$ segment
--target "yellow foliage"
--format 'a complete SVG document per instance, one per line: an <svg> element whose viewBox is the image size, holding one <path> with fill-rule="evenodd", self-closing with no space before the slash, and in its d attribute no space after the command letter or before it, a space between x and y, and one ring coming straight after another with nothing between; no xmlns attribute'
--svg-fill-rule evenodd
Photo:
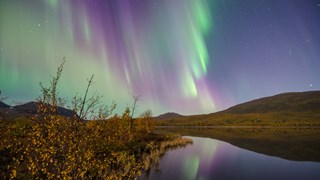
<svg viewBox="0 0 320 180"><path fill-rule="evenodd" d="M5 153L6 161L6 167L0 167L0 177L7 179L19 178L28 179L118 179L128 179L137 178L145 168L146 163L142 161L142 157L141 153L160 148L160 144L156 144L148 137L155 128L155 121L153 120L151 111L147 111L139 116L132 127L133 118L129 108L120 116L116 115L106 120L95 120L89 121L81 119L79 116L67 117L58 115L59 106L58 106L60 98L57 95L57 84L62 72L63 64L58 68L57 75L51 80L51 86L47 88L41 85L43 96L38 102L38 113L31 119L21 119L12 124L0 121L0 128L1 132L0 137L4 141L0 141L0 155ZM86 97L82 99L75 98L75 107L87 107L83 114L86 114L87 111L91 113L90 108L95 103L99 103L99 96L86 102ZM110 113L110 109L101 108L107 112L100 112L104 117ZM88 90L91 84L92 77L86 90ZM91 104L84 104L91 101ZM111 110L116 107L112 106Z"/></svg>
<svg viewBox="0 0 320 180"><path fill-rule="evenodd" d="M141 133L148 133L148 134L152 132L155 128L156 127L156 123L152 116L152 114L150 110L147 111L143 113L137 118L135 122L136 126L136 130Z"/></svg>

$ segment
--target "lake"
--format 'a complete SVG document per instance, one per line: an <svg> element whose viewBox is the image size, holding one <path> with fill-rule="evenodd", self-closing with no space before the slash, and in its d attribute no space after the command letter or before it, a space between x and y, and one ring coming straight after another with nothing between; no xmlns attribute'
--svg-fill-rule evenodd
<svg viewBox="0 0 320 180"><path fill-rule="evenodd" d="M303 130L291 129L226 129L222 130L212 129L203 129L180 129L170 130L184 135L189 134L194 134L191 136L185 136L193 140L193 144L186 147L168 151L162 158L158 167L151 170L148 176L149 179L316 179L320 180L320 163L318 160L320 140L318 142L318 129L314 130L307 129ZM229 142L215 139L209 136L221 137L219 139L227 138ZM261 147L253 148L260 145L259 140L265 144ZM300 147L302 144L310 147ZM203 137L196 137L197 133ZM203 136L206 132L209 137ZM249 138L249 135L256 137ZM267 147L267 150L260 150ZM236 146L229 143L238 144ZM246 149L240 147L248 147ZM231 138L232 134L235 137ZM306 141L302 142L303 138ZM293 155L295 153L299 154Z"/></svg>

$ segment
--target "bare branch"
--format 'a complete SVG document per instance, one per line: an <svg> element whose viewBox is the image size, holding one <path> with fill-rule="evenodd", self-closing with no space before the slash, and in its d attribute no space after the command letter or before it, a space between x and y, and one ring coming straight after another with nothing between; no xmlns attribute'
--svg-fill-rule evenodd
<svg viewBox="0 0 320 180"><path fill-rule="evenodd" d="M40 101L41 103L50 105L50 110L52 113L56 113L57 111L59 102L63 102L62 98L58 98L58 93L57 86L60 78L62 74L64 64L66 63L66 59L64 56L62 62L58 68L55 76L50 76L52 77L49 87L45 87L41 82L39 84L41 89L42 95L42 100L40 97Z"/></svg>
<svg viewBox="0 0 320 180"><path fill-rule="evenodd" d="M137 96L133 96L134 102L132 107L131 118L133 118L134 112L136 108L136 105L137 101L141 100L139 98L142 96L140 95Z"/></svg>
<svg viewBox="0 0 320 180"><path fill-rule="evenodd" d="M88 92L90 87L93 83L94 74L93 73L91 77L88 81L88 82L85 94L81 105L80 112L79 114L80 118L84 118L85 116L84 111L84 107L86 103L86 100Z"/></svg>
<svg viewBox="0 0 320 180"><path fill-rule="evenodd" d="M130 120L131 118L130 127L131 131L133 128L133 118L134 112L136 108L137 101L139 101L139 98L142 96L140 95L136 96L133 96L134 102L132 108L131 116Z"/></svg>

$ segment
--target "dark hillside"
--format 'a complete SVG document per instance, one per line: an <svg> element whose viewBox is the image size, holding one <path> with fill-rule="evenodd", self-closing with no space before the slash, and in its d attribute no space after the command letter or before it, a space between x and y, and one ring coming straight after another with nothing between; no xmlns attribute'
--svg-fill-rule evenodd
<svg viewBox="0 0 320 180"><path fill-rule="evenodd" d="M238 114L255 113L279 112L281 111L302 112L320 112L320 91L312 91L310 92L306 92L286 93L277 95L263 98L255 100L234 106L222 112L225 113L234 113Z"/></svg>
<svg viewBox="0 0 320 180"><path fill-rule="evenodd" d="M0 108L9 108L10 106L0 101Z"/></svg>
<svg viewBox="0 0 320 180"><path fill-rule="evenodd" d="M29 114L34 114L38 113L38 107L37 102L28 102L28 103L20 105L14 106L12 109L15 111L24 113ZM58 107L58 115L67 116L65 117L70 117L74 116L75 113L72 110L61 107Z"/></svg>
<svg viewBox="0 0 320 180"><path fill-rule="evenodd" d="M158 125L171 126L320 126L320 91L311 91L309 92L305 92L285 93L273 96L262 98L237 105L223 111L209 114L188 116L179 117L174 119L165 119L158 121Z"/></svg>
<svg viewBox="0 0 320 180"><path fill-rule="evenodd" d="M165 113L160 115L154 118L157 120L171 119L183 117L183 116L177 113L171 112L167 112L169 113Z"/></svg>

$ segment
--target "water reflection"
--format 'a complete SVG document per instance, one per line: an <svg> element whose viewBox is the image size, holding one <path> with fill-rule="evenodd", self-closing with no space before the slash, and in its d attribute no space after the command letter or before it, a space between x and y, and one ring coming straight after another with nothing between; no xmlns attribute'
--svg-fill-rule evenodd
<svg viewBox="0 0 320 180"><path fill-rule="evenodd" d="M203 137L220 140L226 142L227 142L240 148L245 149L259 153L283 158L285 159L297 161L311 161L320 162L320 128L171 128L163 129L158 133L165 133L171 132L180 134L186 136Z"/></svg>
<svg viewBox="0 0 320 180"><path fill-rule="evenodd" d="M194 143L186 147L170 151L161 159L159 166L159 171L152 169L149 175L149 179L320 179L320 163L314 162L291 161L276 157L269 156L242 149L225 142L208 138L192 137Z"/></svg>

